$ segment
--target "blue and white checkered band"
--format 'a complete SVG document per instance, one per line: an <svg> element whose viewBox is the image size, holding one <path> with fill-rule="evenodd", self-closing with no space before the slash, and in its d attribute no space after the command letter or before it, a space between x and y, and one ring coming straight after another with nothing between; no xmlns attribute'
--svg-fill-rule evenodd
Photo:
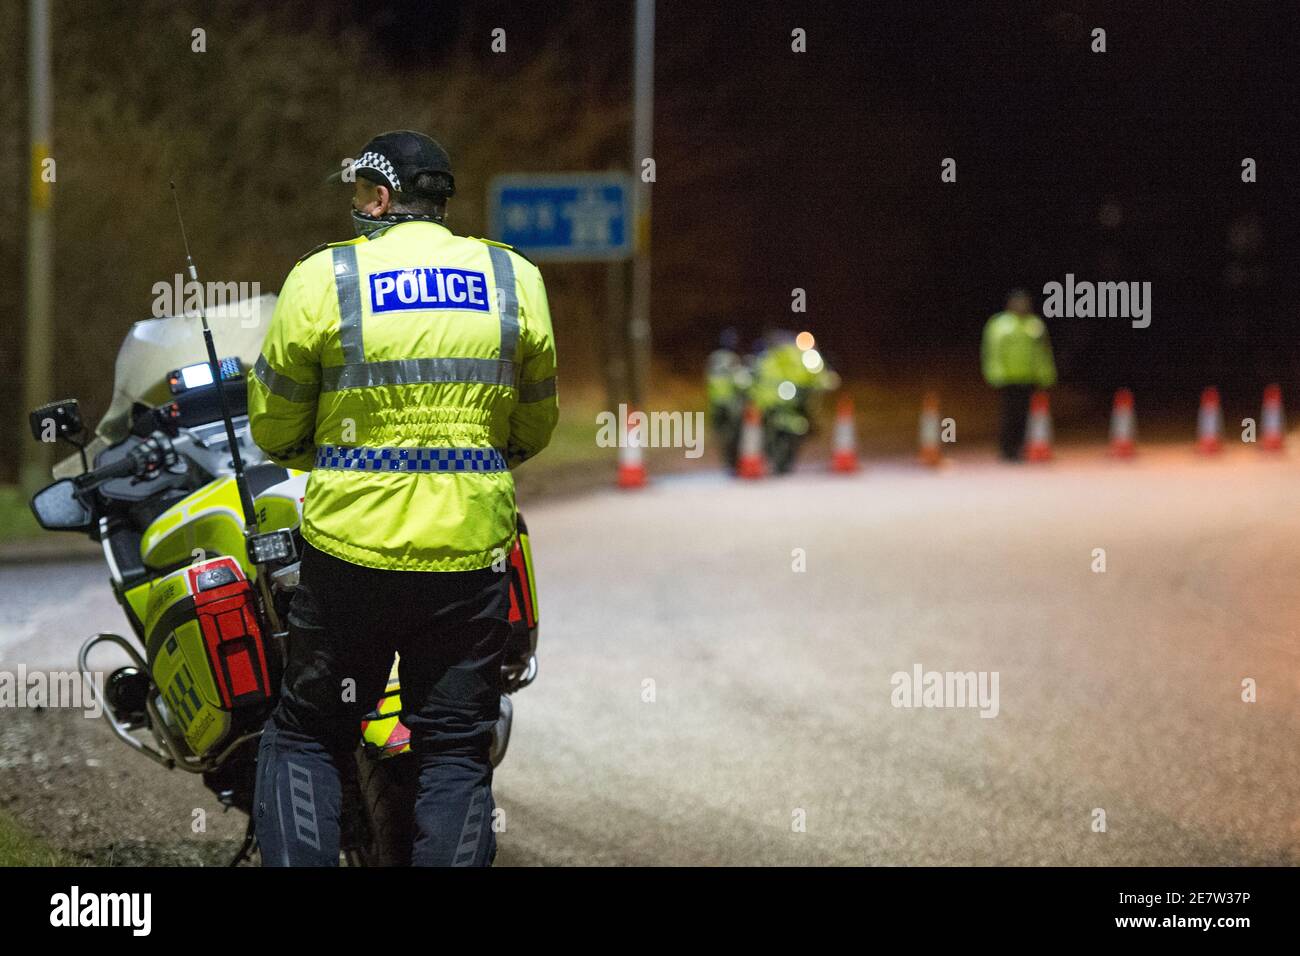
<svg viewBox="0 0 1300 956"><path fill-rule="evenodd" d="M397 472L496 472L509 470L506 460L499 450L494 448L375 448L323 446L317 450L316 468L321 469Z"/></svg>
<svg viewBox="0 0 1300 956"><path fill-rule="evenodd" d="M394 168L390 161L382 154L368 150L352 164L354 174L357 170L368 169L376 172L384 177L395 192L401 192L401 185Z"/></svg>

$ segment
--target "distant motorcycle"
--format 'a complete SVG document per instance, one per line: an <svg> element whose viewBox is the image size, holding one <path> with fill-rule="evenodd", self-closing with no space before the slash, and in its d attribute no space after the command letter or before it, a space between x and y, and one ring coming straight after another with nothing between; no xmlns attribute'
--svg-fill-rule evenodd
<svg viewBox="0 0 1300 956"><path fill-rule="evenodd" d="M813 419L810 413L810 405L816 394L810 389L795 386L792 396L767 409L763 415L763 440L764 454L774 473L785 474L792 470L803 442L813 429Z"/></svg>
<svg viewBox="0 0 1300 956"><path fill-rule="evenodd" d="M792 470L804 440L814 431L819 397L823 393L838 386L838 376L827 368L820 354L810 347L804 348L791 342L780 344L747 362L741 369L731 371L731 389L722 388L715 378L710 381L710 413L727 468L733 473L737 472L745 409L752 402L761 414L764 455L774 473L785 474Z"/></svg>
<svg viewBox="0 0 1300 956"><path fill-rule="evenodd" d="M289 604L298 584L302 510L308 474L269 463L249 437L246 381L239 358L223 359L217 383L207 362L159 372L156 354L162 320L138 324L119 354L117 396L167 396L159 403L130 401L126 433L117 440L100 440L90 468L77 400L54 402L30 413L36 439L64 438L79 448L81 472L56 481L33 496L31 507L43 529L83 532L102 544L114 593L132 627L134 640L104 632L87 639L77 659L83 677L91 674L90 654L99 644L116 644L131 660L104 681L103 714L119 740L163 766L199 774L220 803L251 815L244 841L231 866L251 857L256 847L252 815L258 737L278 697L284 664ZM409 862L414 832L413 809L417 771L406 729L401 723L396 662L385 692L359 728L354 768L345 768L341 850L348 865L399 865ZM528 529L520 515L510 562L512 630L502 676L507 695L527 686L537 676L537 606ZM258 533L247 537L218 388L224 390L255 510ZM490 746L494 766L505 756L512 724L512 705L504 695Z"/></svg>
<svg viewBox="0 0 1300 956"><path fill-rule="evenodd" d="M747 400L748 391L753 381L752 373L746 363L735 353L721 348L710 356L707 377L707 389L709 405L709 420L714 435L721 445L723 458L729 468L734 471L738 454L742 422Z"/></svg>

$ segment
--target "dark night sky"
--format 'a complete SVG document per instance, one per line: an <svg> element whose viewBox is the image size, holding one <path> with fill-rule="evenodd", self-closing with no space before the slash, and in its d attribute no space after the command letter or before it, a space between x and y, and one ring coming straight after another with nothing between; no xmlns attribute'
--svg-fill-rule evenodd
<svg viewBox="0 0 1300 956"><path fill-rule="evenodd" d="M809 290L809 324L842 367L873 370L976 344L982 324L1013 284L1037 289L1072 272L1080 279L1153 282L1152 327L1134 331L1124 319L1059 319L1051 324L1060 364L1079 384L1107 387L1138 374L1179 387L1213 379L1293 379L1300 370L1295 340L1296 286L1296 4L1266 3L905 2L891 3L766 2L705 4L660 0L658 7L655 222L656 347L672 356L699 356L725 323L757 335L765 326L794 324L787 308L793 286ZM565 4L390 2L340 4L339 22L363 26L395 63L426 70L467 36L482 36L499 24L526 43L539 35L571 52L574 72L621 98L628 87L631 0L586 0ZM1259 242L1237 261L1249 282L1233 290L1224 279L1233 261L1227 238L1234 223ZM1248 155L1258 162L1259 182L1241 184L1239 163ZM808 53L790 53L790 30L808 30ZM940 183L940 161L957 159L958 183ZM1094 26L1106 28L1108 53L1089 50ZM1119 213L1119 225L1105 229L1098 218L1104 203ZM510 69L485 54L483 69Z"/></svg>
<svg viewBox="0 0 1300 956"><path fill-rule="evenodd" d="M1130 4L1106 14L1080 4L910 4L815 8L816 14L769 13L747 24L684 95L666 87L660 125L694 129L702 153L733 139L746 144L751 178L737 187L735 220L749 227L736 240L762 302L781 306L793 284L808 286L817 324L834 324L841 362L871 364L873 355L976 341L983 320L1012 284L1036 288L1071 271L1079 278L1152 281L1155 306L1151 329L1137 330L1116 319L1061 319L1052 324L1060 359L1077 378L1106 386L1138 369L1181 385L1185 377L1284 377L1295 363L1296 159L1294 17L1263 5L1235 4L1191 15L1184 4ZM1224 280L1231 222L1257 215L1264 245L1246 264L1263 270L1260 287L1232 294ZM708 87L726 75L745 91L745 105L716 126L692 122L707 107ZM811 38L807 58L781 55L788 24L805 25ZM1246 155L1258 160L1261 182L1241 184L1240 161ZM949 155L958 161L958 183L939 182L939 161ZM1101 227L1098 213L1109 200L1123 216L1113 231ZM1093 25L1107 27L1107 54L1088 50ZM668 23L691 18L669 3ZM673 216L689 217L690 200L683 196Z"/></svg>

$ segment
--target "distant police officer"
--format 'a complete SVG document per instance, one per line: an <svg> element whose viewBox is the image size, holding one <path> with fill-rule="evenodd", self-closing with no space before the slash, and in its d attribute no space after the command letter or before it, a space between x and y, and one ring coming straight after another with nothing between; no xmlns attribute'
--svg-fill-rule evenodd
<svg viewBox="0 0 1300 956"><path fill-rule="evenodd" d="M746 367L737 350L739 346L739 336L735 329L728 327L720 334L719 347L708 355L706 370L706 387L712 424L715 428L725 430L736 413L734 409L745 382Z"/></svg>
<svg viewBox="0 0 1300 956"><path fill-rule="evenodd" d="M706 371L707 394L714 425L718 427L735 400L738 389L737 376L745 368L737 351L739 344L739 336L735 328L727 327L719 336L719 347L708 356Z"/></svg>
<svg viewBox="0 0 1300 956"><path fill-rule="evenodd" d="M999 446L1001 458L1015 462L1021 456L1031 395L1035 388L1050 388L1057 381L1050 342L1042 319L1033 313L1033 299L1025 290L1015 289L1008 296L1006 310L991 317L985 326L982 345L982 367L986 383L1000 391Z"/></svg>
<svg viewBox="0 0 1300 956"><path fill-rule="evenodd" d="M517 527L512 467L547 446L557 419L556 360L548 303L539 269L507 246L453 235L442 222L454 185L447 153L427 135L401 130L374 138L354 163L353 218L359 238L326 245L300 260L287 277L248 390L252 436L276 462L311 471L304 504L301 584L293 600L283 694L260 740L255 827L265 865L337 865L340 840L341 773L358 743L361 719L378 701L399 652L402 711L419 769L414 865L489 865L495 855L489 743L499 708L509 597L506 560Z"/></svg>

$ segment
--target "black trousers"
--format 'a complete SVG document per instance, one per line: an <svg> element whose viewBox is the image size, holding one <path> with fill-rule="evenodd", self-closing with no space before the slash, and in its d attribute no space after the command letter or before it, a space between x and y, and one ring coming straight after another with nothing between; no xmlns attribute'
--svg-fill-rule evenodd
<svg viewBox="0 0 1300 956"><path fill-rule="evenodd" d="M410 730L412 751L419 768L419 790L414 811L417 831L411 859L414 865L490 865L496 853L489 747L502 693L501 666L508 633L509 573L491 568L460 572L409 572L378 570L345 562L306 544L299 586L291 605L289 646L281 697L265 727L259 750L254 822L265 866L337 865L340 839L341 772L352 759L360 738L360 722L383 694L395 654L400 654L402 720Z"/></svg>
<svg viewBox="0 0 1300 956"><path fill-rule="evenodd" d="M1025 440L1030 401L1034 389L1033 385L1007 385L999 388L1000 403L999 426L999 454L1005 460L1014 461L1020 459Z"/></svg>

